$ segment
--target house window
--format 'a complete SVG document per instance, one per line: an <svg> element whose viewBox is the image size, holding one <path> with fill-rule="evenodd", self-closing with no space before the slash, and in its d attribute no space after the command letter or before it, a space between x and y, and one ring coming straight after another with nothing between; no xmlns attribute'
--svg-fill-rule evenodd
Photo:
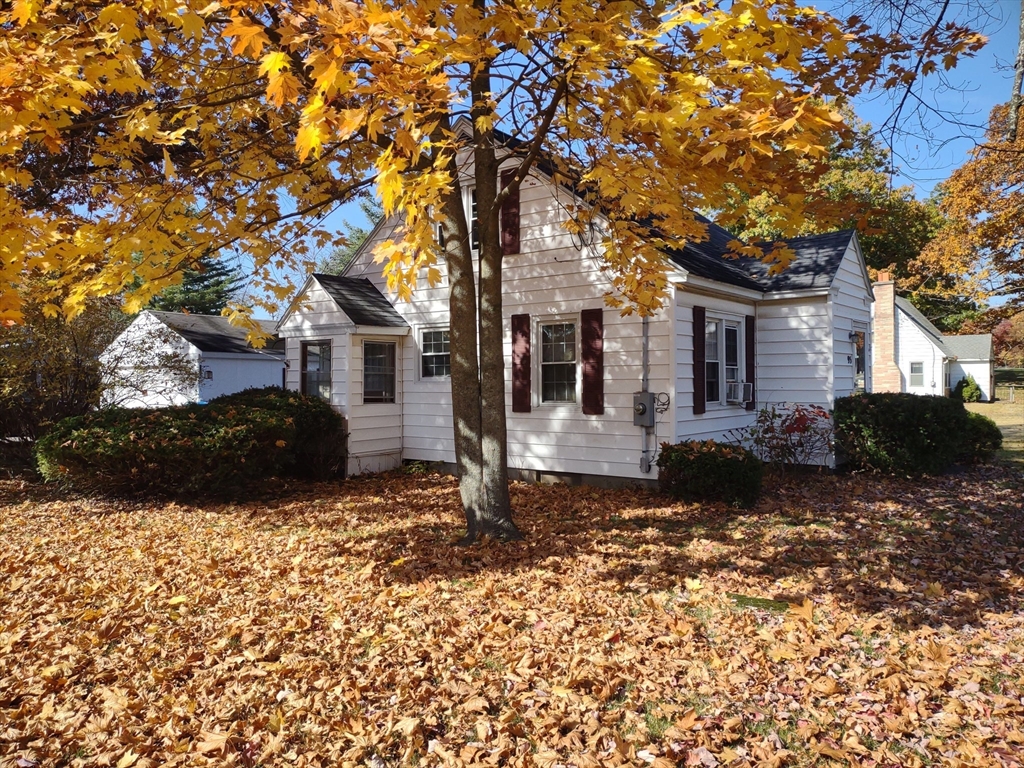
<svg viewBox="0 0 1024 768"><path fill-rule="evenodd" d="M738 323L717 319L705 321L705 401L709 403L740 402L742 398L741 381L741 354L740 327Z"/></svg>
<svg viewBox="0 0 1024 768"><path fill-rule="evenodd" d="M421 378L441 378L450 377L450 342L448 330L429 330L422 333Z"/></svg>
<svg viewBox="0 0 1024 768"><path fill-rule="evenodd" d="M546 403L575 403L577 398L577 367L576 324L564 323L541 324L541 402Z"/></svg>
<svg viewBox="0 0 1024 768"><path fill-rule="evenodd" d="M475 188L472 188L470 196L470 238L471 248L474 252L479 250L479 227L477 195Z"/></svg>
<svg viewBox="0 0 1024 768"><path fill-rule="evenodd" d="M855 365L854 386L857 391L863 392L866 388L865 374L866 370L866 334L862 331L857 331L853 334L855 349Z"/></svg>
<svg viewBox="0 0 1024 768"><path fill-rule="evenodd" d="M318 396L325 400L330 401L331 397L331 342L311 342L301 344L301 390L303 394Z"/></svg>
<svg viewBox="0 0 1024 768"><path fill-rule="evenodd" d="M363 400L364 404L381 403L394 403L396 390L396 344L392 342L379 342L363 341Z"/></svg>
<svg viewBox="0 0 1024 768"><path fill-rule="evenodd" d="M923 362L910 362L910 378L909 387L924 387L924 367Z"/></svg>

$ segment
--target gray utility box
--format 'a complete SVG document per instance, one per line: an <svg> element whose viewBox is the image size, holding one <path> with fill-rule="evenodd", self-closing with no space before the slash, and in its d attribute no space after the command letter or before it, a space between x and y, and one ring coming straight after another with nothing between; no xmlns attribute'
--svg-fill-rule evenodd
<svg viewBox="0 0 1024 768"><path fill-rule="evenodd" d="M635 426L646 427L655 427L655 393L651 392L635 392L633 396L633 422Z"/></svg>

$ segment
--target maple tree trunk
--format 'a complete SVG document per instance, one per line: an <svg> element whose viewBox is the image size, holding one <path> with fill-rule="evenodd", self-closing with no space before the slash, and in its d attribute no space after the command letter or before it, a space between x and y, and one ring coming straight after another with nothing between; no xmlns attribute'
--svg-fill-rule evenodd
<svg viewBox="0 0 1024 768"><path fill-rule="evenodd" d="M459 271L450 277L451 347L453 358L458 359L458 375L454 359L452 367L453 412L456 434L456 455L467 528L462 544L471 544L483 535L505 540L518 540L524 538L513 520L508 487L504 357L503 349L501 263L502 257L498 211L495 202L498 193L497 164L492 132L479 130L478 116L489 114L490 82L489 63L481 62L470 77L473 96L475 190L478 214L479 290L474 290L471 243L463 213L457 248L447 249L449 264ZM454 216L462 198L457 185L448 202L448 213Z"/></svg>
<svg viewBox="0 0 1024 768"><path fill-rule="evenodd" d="M497 216L480 215L480 288L477 292L470 238L455 161L453 156L448 167L456 180L445 202L442 225L445 236L445 256L449 277L451 376L455 449L461 499L468 529L460 544L469 545L484 535L505 540L523 539L512 518L508 489L501 292L501 255ZM481 188L477 171L477 191L478 211L491 210L496 192L496 175ZM485 165L497 167L492 145L489 161L484 157Z"/></svg>
<svg viewBox="0 0 1024 768"><path fill-rule="evenodd" d="M508 488L504 342L502 308L502 248L496 199L498 190L498 166L492 132L477 129L475 133L474 162L479 225L479 333L481 380L481 450L484 502L477 520L478 532L506 540L524 538L512 519L511 504ZM482 63L478 76L473 81L474 103L486 105L486 99L490 97L488 65Z"/></svg>

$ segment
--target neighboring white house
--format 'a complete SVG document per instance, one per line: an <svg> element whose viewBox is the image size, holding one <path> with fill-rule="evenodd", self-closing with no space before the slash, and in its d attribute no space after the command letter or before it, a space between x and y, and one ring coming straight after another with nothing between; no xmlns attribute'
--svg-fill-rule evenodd
<svg viewBox="0 0 1024 768"><path fill-rule="evenodd" d="M215 397L252 387L283 386L285 359L281 343L272 337L264 349L254 349L247 341L245 329L234 326L225 317L145 310L139 314L129 326L101 355L105 381L104 403L131 407L158 407L208 401ZM273 334L271 321L262 321L266 332Z"/></svg>
<svg viewBox="0 0 1024 768"><path fill-rule="evenodd" d="M973 335L944 335L908 300L895 294L894 284L884 271L873 287L875 299L874 314L875 353L872 364L875 391L906 392L925 395L947 395L960 380L972 375L981 389L983 401L991 401L994 394L994 358L991 334Z"/></svg>
<svg viewBox="0 0 1024 768"><path fill-rule="evenodd" d="M667 307L647 320L606 309L604 297L611 288L598 243L576 239L561 227L568 193L535 170L503 207L504 277L503 301L510 470L522 477L571 476L649 479L659 443L692 438L724 438L729 431L752 424L758 404L789 401L830 407L836 398L868 385L866 363L870 342L871 288L856 235L851 231L791 240L797 258L787 271L771 277L760 260L727 258L730 234L710 224L708 240L667 255L670 281ZM315 274L308 279L277 326L288 356L287 388L321 393L349 420L349 474L393 468L403 460L455 462L449 373L447 276L436 287L421 285L408 303L389 300L380 265L373 263L372 249L392 234L395 221L380 222L341 278ZM466 187L466 207L470 209L472 189Z"/></svg>

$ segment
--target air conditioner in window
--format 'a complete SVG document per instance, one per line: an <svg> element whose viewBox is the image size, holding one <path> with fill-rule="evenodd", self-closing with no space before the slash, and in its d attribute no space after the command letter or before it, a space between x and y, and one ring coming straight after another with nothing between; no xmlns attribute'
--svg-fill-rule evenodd
<svg viewBox="0 0 1024 768"><path fill-rule="evenodd" d="M743 403L750 402L753 398L753 384L742 382L726 382L726 403Z"/></svg>

